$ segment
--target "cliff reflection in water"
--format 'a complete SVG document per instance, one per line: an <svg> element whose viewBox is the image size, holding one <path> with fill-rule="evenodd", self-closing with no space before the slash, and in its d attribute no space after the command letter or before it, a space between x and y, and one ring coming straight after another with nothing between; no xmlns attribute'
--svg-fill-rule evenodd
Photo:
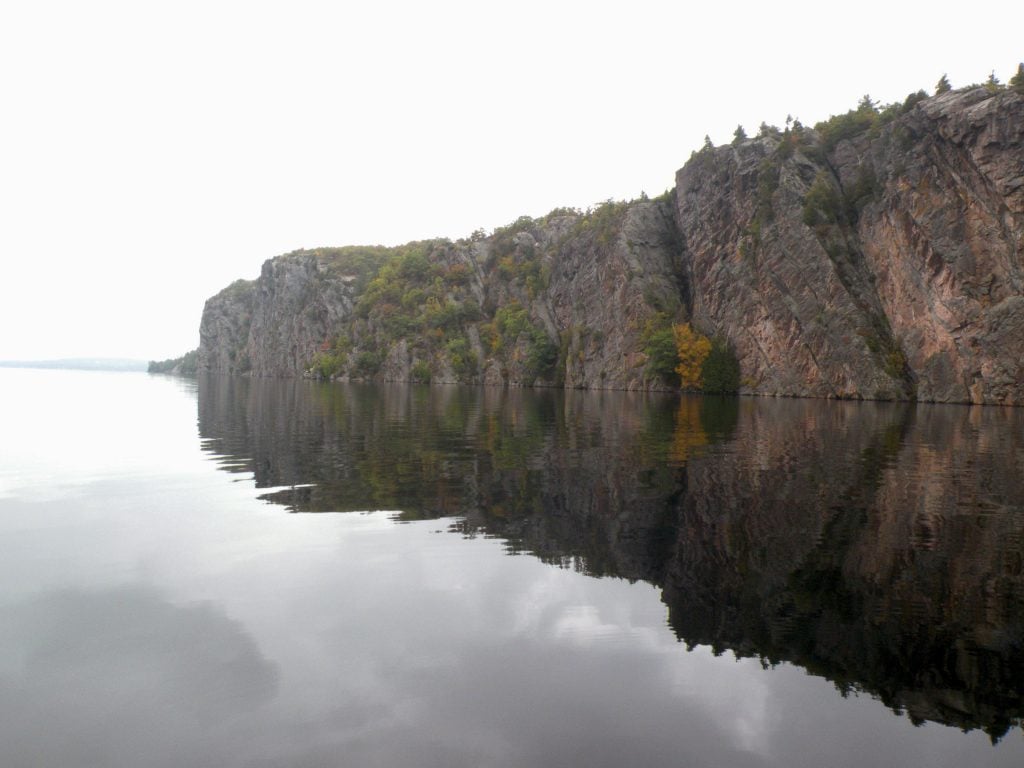
<svg viewBox="0 0 1024 768"><path fill-rule="evenodd" d="M841 693L864 690L916 722L933 721L1000 737L1024 718L1024 487L1024 412L1011 409L645 396L638 394L448 388L373 387L213 378L199 382L199 423L205 447L230 471L252 472L266 499L296 512L396 509L403 520L457 516L457 531L503 538L512 550L591 574L645 580L661 588L671 627L682 642L761 658L767 664L790 661L833 681Z"/></svg>

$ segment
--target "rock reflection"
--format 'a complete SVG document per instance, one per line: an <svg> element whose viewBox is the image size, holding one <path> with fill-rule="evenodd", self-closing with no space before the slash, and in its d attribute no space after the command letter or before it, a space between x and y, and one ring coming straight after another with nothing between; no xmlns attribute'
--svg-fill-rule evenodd
<svg viewBox="0 0 1024 768"><path fill-rule="evenodd" d="M592 574L647 581L661 588L672 628L682 642L759 658L767 665L790 661L833 681L840 692L866 691L918 723L931 720L965 729L983 728L995 741L1024 717L1024 512L1020 504L1024 463L1024 415L1017 410L772 400L652 397L639 394L346 386L214 378L199 382L200 429L206 447L228 470L253 472L258 487L275 489L263 497L296 512L399 509L404 520L458 515L460 533L501 537L512 551L527 551L550 563Z"/></svg>

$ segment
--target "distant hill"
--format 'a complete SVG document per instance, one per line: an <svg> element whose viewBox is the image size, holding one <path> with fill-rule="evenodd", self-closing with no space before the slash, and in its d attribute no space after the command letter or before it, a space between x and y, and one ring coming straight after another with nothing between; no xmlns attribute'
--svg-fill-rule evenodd
<svg viewBox="0 0 1024 768"><path fill-rule="evenodd" d="M68 358L64 359L44 360L6 360L0 361L0 368L23 368L116 371L145 371L147 367L146 361L130 359L112 358Z"/></svg>

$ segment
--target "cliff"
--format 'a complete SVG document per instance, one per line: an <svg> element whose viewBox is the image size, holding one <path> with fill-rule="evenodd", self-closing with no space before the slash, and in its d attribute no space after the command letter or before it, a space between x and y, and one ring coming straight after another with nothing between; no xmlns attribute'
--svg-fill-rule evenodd
<svg viewBox="0 0 1024 768"><path fill-rule="evenodd" d="M660 199L605 204L591 211L560 210L463 240L413 243L397 248L348 248L301 251L269 260L255 283L237 283L206 302L201 328L199 370L279 377L304 375L396 381L426 380L630 389L675 387L677 383L664 347L674 325L688 323L734 355L739 365L739 390L751 394L1014 404L1024 403L1024 96L1013 90L978 87L930 97L915 93L904 103L879 109L870 103L809 129L795 122L781 131L764 125L758 136L721 147L705 146L677 174L675 188Z"/></svg>

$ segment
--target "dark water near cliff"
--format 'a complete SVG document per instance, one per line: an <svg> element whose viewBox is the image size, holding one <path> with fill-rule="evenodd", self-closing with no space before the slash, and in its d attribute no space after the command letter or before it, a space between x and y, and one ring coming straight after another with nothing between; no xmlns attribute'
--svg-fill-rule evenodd
<svg viewBox="0 0 1024 768"><path fill-rule="evenodd" d="M1017 410L803 401L686 399L619 394L348 386L218 379L197 382L136 374L0 371L0 760L3 766L822 766L1019 766L1024 757L1024 412Z"/></svg>

